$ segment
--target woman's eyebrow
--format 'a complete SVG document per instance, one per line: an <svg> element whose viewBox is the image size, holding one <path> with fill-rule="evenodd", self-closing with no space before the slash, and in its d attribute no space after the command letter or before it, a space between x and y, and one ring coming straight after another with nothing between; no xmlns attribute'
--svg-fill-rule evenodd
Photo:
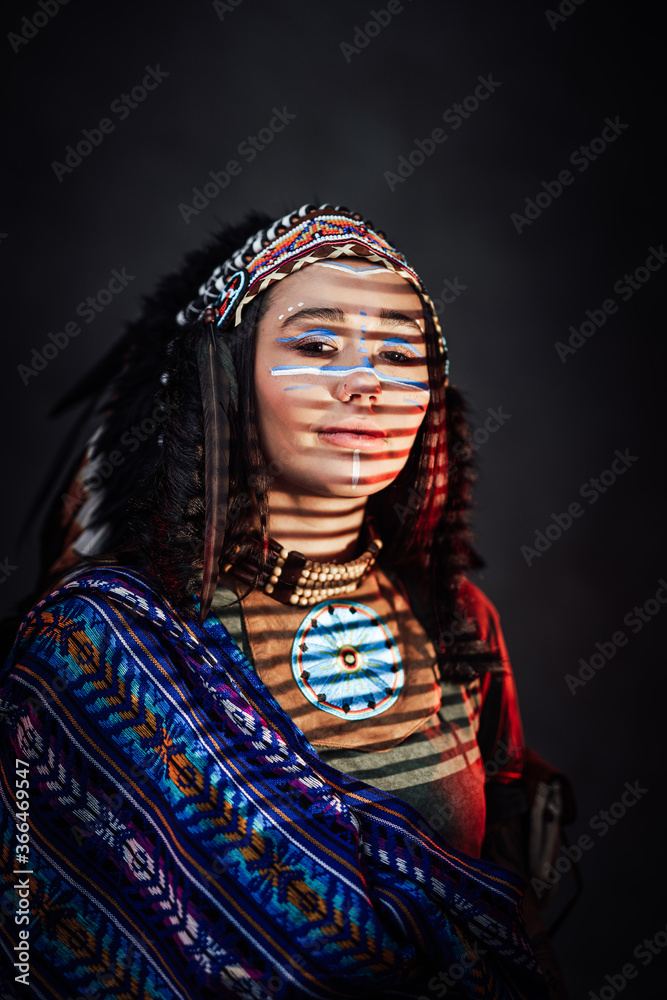
<svg viewBox="0 0 667 1000"><path fill-rule="evenodd" d="M423 336L423 332L416 319L397 311L393 310L382 309L380 313L380 324L392 326L403 325L408 325L413 327L419 331Z"/></svg>
<svg viewBox="0 0 667 1000"><path fill-rule="evenodd" d="M341 324L345 322L345 314L342 309L331 307L314 307L312 308L305 308L294 312L286 318L282 324L282 328L286 328L290 324L297 320L312 319L322 322L337 323Z"/></svg>
<svg viewBox="0 0 667 1000"><path fill-rule="evenodd" d="M319 322L344 324L346 319L346 313L338 307L311 307L295 311L285 318L280 327L284 329L294 322L309 319L315 320ZM423 331L416 319L396 310L389 310L383 308L380 313L379 321L380 325L392 327L401 326L409 326L414 328L423 336Z"/></svg>

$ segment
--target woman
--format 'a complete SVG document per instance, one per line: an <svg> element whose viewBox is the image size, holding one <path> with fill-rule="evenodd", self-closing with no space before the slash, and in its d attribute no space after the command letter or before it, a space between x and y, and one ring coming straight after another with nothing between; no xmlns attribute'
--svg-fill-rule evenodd
<svg viewBox="0 0 667 1000"><path fill-rule="evenodd" d="M485 834L493 833L486 803L515 820L526 807L521 781L525 753L512 676L495 608L463 574L476 563L467 526L471 464L462 401L448 382L446 351L437 315L419 277L383 235L346 209L307 206L273 223L257 215L190 258L180 276L167 280L117 350L80 392L91 397L115 374L101 425L63 498L61 525L49 524L51 579L24 622L2 677L2 710L9 734L2 770L2 838L12 895L2 932L3 949L39 997L291 997L430 996L541 997L547 994L519 914L522 878L480 858Z"/></svg>

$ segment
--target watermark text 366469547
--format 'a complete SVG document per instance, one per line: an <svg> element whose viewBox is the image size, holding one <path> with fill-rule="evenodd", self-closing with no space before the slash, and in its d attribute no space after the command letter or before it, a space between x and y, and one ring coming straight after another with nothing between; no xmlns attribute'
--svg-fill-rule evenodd
<svg viewBox="0 0 667 1000"><path fill-rule="evenodd" d="M14 979L24 985L29 985L30 966L29 961L31 911L30 902L30 875L33 874L30 856L30 829L29 818L30 784L29 762L17 758L15 762L15 792L17 809L16 816L16 841L14 855L13 873L20 877L14 882L14 890L17 900L14 921L18 929L19 946L15 948L17 961L13 961L18 973Z"/></svg>

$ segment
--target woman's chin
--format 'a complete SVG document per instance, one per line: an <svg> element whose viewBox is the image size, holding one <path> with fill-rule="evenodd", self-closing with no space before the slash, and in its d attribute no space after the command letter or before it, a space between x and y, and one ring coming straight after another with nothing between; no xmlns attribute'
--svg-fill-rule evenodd
<svg viewBox="0 0 667 1000"><path fill-rule="evenodd" d="M306 476L292 476L288 489L291 494L301 492L305 495L311 495L342 498L350 498L368 496L378 492L391 484L397 477L401 470L394 465L385 463L348 462L344 466L340 463L330 463L317 469L317 478L311 474Z"/></svg>

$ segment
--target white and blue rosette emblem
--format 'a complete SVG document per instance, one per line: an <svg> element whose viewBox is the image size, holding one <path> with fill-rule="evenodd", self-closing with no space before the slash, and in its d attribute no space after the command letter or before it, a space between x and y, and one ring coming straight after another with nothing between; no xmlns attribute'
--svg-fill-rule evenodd
<svg viewBox="0 0 667 1000"><path fill-rule="evenodd" d="M379 615L371 608L353 601L332 599L315 605L307 614L298 629L292 646L291 661L292 671L298 687L309 702L323 711L348 721L368 719L384 712L396 702L404 686L405 676L399 649L390 631Z"/></svg>

